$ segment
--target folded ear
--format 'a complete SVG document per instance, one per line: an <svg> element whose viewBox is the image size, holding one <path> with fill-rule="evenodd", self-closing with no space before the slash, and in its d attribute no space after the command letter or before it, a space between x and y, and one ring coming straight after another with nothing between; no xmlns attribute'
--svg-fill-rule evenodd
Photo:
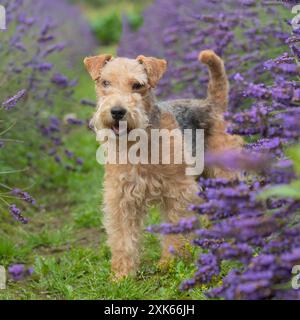
<svg viewBox="0 0 300 320"><path fill-rule="evenodd" d="M107 62L112 59L112 55L107 54L103 54L103 55L94 56L90 57L86 57L84 60L84 64L87 70L91 76L94 81L98 79L100 77L102 68L103 68L106 63Z"/></svg>
<svg viewBox="0 0 300 320"><path fill-rule="evenodd" d="M161 79L167 68L167 64L166 60L154 58L155 57L146 57L142 55L140 55L135 59L137 59L139 63L143 64L144 67L148 77L148 79L150 86L154 88L158 83L160 79Z"/></svg>

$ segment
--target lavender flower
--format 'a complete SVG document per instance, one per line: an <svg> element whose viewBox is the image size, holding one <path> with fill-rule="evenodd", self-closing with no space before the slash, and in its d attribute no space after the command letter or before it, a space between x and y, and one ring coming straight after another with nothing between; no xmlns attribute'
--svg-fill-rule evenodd
<svg viewBox="0 0 300 320"><path fill-rule="evenodd" d="M299 294L290 288L292 266L300 263L299 187L300 147L289 149L299 143L300 129L299 102L300 98L299 71L299 31L295 30L292 35L282 22L274 23L273 15L278 15L276 8L267 9L257 1L238 1L242 7L232 0L217 2L170 0L155 1L144 14L145 25L136 33L132 33L124 20L124 33L119 50L120 55L135 56L140 53L163 56L169 61L169 69L156 92L162 98L191 97L202 97L207 87L199 85L207 83L207 75L201 73L201 67L196 60L197 51L210 47L224 58L230 81L234 83L231 90L229 112L224 116L229 123L228 132L244 136L246 142L243 151L231 150L216 154L212 153L206 154L206 164L239 171L242 181L229 181L225 179L206 179L202 177L199 181L202 190L199 194L203 201L200 205L190 205L189 209L208 220L209 227L205 228L198 224L165 224L149 227L148 230L165 234L180 233L192 233L193 243L204 251L196 262L197 270L193 278L182 282L181 289L186 290L205 283L211 287L216 280L222 280L220 286L207 291L207 297L231 299L300 299ZM270 59L262 54L267 46L283 47L282 52L277 58ZM263 10L272 23L261 24L259 15ZM233 266L224 276L223 261L234 262ZM268 196L268 191L275 187L277 197ZM221 10L222 14L210 14ZM286 43L291 50L287 52ZM240 38L235 34L244 34Z"/></svg>
<svg viewBox="0 0 300 320"><path fill-rule="evenodd" d="M24 224L27 224L28 223L28 219L24 217L23 216L21 210L14 204L13 204L9 206L10 212L13 217L15 220L20 222Z"/></svg>
<svg viewBox="0 0 300 320"><path fill-rule="evenodd" d="M76 163L80 166L82 166L84 163L83 159L78 157L76 160Z"/></svg>
<svg viewBox="0 0 300 320"><path fill-rule="evenodd" d="M18 197L22 200L33 205L35 205L36 202L34 198L32 198L32 196L27 192L25 192L17 188L16 188L11 191L11 192L13 195Z"/></svg>
<svg viewBox="0 0 300 320"><path fill-rule="evenodd" d="M30 276L33 274L34 270L32 267L28 268L24 267L26 266L22 264L16 264L9 266L8 271L9 275L10 274L14 281L18 281L22 280L26 277Z"/></svg>
<svg viewBox="0 0 300 320"><path fill-rule="evenodd" d="M9 125L1 130L0 145L1 151L9 144L19 141L19 137L14 137L14 132L24 133L24 137L34 137L34 139L25 142L34 150L40 150L41 154L36 156L41 157L42 153L52 158L63 168L67 167L65 161L67 157L63 157L65 136L71 131L71 127L65 128L63 110L70 110L72 104L76 103L73 93L78 81L69 79L60 71L72 68L82 62L82 57L87 55L97 46L88 24L82 16L80 8L65 1L54 0L50 2L43 0L37 2L31 1L16 0L12 1L4 0L7 16L7 22L10 32L1 32L1 45L0 54L5 78L1 85L1 92L2 110L9 110L15 107L18 102L24 102L22 112L3 113L1 123ZM16 201L21 201L34 205L35 201L28 193L13 187L11 194L16 197ZM27 224L27 219L23 217L18 203L12 204L8 203L10 212L14 219ZM6 182L1 185L13 185L15 181L13 176L2 175ZM83 160L74 155L74 164L78 166L82 165ZM34 158L30 153L28 165L33 165ZM13 95L16 85L25 89L19 91ZM76 16L76 22L68 19L69 15ZM57 101L64 101L64 106L56 106ZM78 33L82 36L81 44L78 46ZM74 124L82 124L81 120L71 122ZM7 164L4 159L4 166L10 167L11 163ZM4 95L12 95L8 100ZM10 135L7 139L1 135ZM3 197L4 202L10 201ZM8 127L15 122L15 126ZM16 160L24 156L20 155ZM55 60L52 55L56 55Z"/></svg>
<svg viewBox="0 0 300 320"><path fill-rule="evenodd" d="M6 109L7 110L9 110L16 106L17 103L25 96L26 92L26 90L24 89L18 92L13 96L2 103L2 107Z"/></svg>
<svg viewBox="0 0 300 320"><path fill-rule="evenodd" d="M67 77L61 74L57 73L52 77L51 81L58 86L62 88L65 88L69 86L69 81Z"/></svg>

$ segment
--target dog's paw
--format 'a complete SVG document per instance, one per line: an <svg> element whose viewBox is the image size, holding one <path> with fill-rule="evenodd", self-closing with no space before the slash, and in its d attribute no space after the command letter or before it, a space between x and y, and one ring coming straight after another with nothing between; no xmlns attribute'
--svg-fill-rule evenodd
<svg viewBox="0 0 300 320"><path fill-rule="evenodd" d="M175 258L173 257L163 257L158 261L157 266L158 270L162 272L166 272L171 271L169 270L173 268L175 262Z"/></svg>
<svg viewBox="0 0 300 320"><path fill-rule="evenodd" d="M122 272L114 272L111 276L110 278L112 282L120 282L126 279L129 275L129 274Z"/></svg>

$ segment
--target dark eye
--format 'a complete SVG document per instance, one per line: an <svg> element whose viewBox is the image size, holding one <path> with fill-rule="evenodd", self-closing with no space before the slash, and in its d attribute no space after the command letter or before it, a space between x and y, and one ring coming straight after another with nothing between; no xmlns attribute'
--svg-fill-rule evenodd
<svg viewBox="0 0 300 320"><path fill-rule="evenodd" d="M144 87L144 84L139 83L135 83L132 85L132 89L135 90L139 90Z"/></svg>
<svg viewBox="0 0 300 320"><path fill-rule="evenodd" d="M110 86L110 82L106 80L103 80L102 82L102 86L105 87L109 87Z"/></svg>

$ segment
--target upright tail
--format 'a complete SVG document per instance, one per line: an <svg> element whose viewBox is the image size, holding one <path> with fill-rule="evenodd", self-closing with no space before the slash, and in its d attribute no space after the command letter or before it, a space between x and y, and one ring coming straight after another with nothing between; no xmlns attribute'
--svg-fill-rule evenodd
<svg viewBox="0 0 300 320"><path fill-rule="evenodd" d="M229 92L229 84L226 73L224 65L223 60L218 56L211 50L205 50L200 52L198 59L200 61L208 66L210 78L208 86L208 99L215 107L216 112L225 112L227 109L229 97L228 98Z"/></svg>

